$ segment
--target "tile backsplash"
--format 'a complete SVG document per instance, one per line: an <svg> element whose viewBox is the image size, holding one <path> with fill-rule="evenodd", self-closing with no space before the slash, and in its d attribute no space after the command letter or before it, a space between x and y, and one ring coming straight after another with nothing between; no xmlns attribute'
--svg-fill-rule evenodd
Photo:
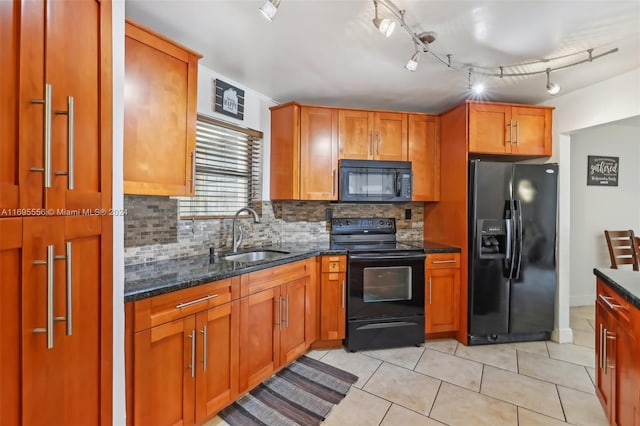
<svg viewBox="0 0 640 426"><path fill-rule="evenodd" d="M168 197L126 195L124 202L127 213L125 217L125 264L129 265L161 260L204 254L208 253L210 247L223 251L232 249L232 219L188 220L180 220L178 216L178 200ZM307 241L320 242L329 240L330 222L326 217L327 209L331 210L334 217L394 217L396 221L398 240L423 240L424 208L423 203L378 204L348 204L313 201L262 201L256 208L262 221L256 224L248 217L237 220L245 235L241 247L262 246L292 241ZM405 219L405 209L411 209L411 219Z"/></svg>

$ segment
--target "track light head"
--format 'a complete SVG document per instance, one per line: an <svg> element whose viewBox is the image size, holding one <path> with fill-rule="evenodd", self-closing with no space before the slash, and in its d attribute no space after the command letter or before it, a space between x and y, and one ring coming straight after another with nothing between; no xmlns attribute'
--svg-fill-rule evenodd
<svg viewBox="0 0 640 426"><path fill-rule="evenodd" d="M374 25L384 36L389 37L393 32L395 28L396 23L392 19L382 18L378 17L378 2L374 0L375 14L373 21L372 21Z"/></svg>
<svg viewBox="0 0 640 426"><path fill-rule="evenodd" d="M417 69L420 53L417 48L417 46L416 45L416 50L415 52L405 66L406 69L412 72L413 72Z"/></svg>
<svg viewBox="0 0 640 426"><path fill-rule="evenodd" d="M266 19L271 22L274 18L277 12L281 0L266 0L265 2L259 10Z"/></svg>
<svg viewBox="0 0 640 426"><path fill-rule="evenodd" d="M549 94L553 96L559 93L561 89L560 85L556 83L550 82L550 73L551 69L547 67L546 72L547 79L546 84L546 89Z"/></svg>
<svg viewBox="0 0 640 426"><path fill-rule="evenodd" d="M426 32L423 32L419 34L417 34L418 39L426 46L432 43L436 40L437 36L438 35L434 32L430 31Z"/></svg>
<svg viewBox="0 0 640 426"><path fill-rule="evenodd" d="M485 85L482 83L474 83L471 88L474 94L476 95L480 95L484 93L485 89Z"/></svg>

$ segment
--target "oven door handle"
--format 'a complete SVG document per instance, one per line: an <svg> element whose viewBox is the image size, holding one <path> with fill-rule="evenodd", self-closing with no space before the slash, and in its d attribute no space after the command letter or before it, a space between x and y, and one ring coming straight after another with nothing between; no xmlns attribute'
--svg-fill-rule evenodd
<svg viewBox="0 0 640 426"><path fill-rule="evenodd" d="M425 260L426 255L422 253L421 254L407 253L398 252L396 253L372 254L357 254L349 255L349 260L404 260L408 261L417 260Z"/></svg>

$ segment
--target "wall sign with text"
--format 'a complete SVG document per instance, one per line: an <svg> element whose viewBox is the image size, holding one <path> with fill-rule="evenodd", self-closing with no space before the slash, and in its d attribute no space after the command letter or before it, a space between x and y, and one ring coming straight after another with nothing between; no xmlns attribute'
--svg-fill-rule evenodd
<svg viewBox="0 0 640 426"><path fill-rule="evenodd" d="M219 79L216 79L214 85L215 89L214 100L214 110L216 112L230 116L243 121L244 111L244 91Z"/></svg>
<svg viewBox="0 0 640 426"><path fill-rule="evenodd" d="M587 185L594 186L618 186L619 157L598 156L588 156Z"/></svg>

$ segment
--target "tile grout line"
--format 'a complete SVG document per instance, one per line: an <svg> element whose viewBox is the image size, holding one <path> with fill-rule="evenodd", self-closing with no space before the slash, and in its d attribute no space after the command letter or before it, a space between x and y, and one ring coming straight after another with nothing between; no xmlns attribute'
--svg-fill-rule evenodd
<svg viewBox="0 0 640 426"><path fill-rule="evenodd" d="M557 395L560 402L561 408L563 413L563 417L564 417L566 423L568 423L563 401L559 392L559 388L557 387L560 386L556 384L555 386Z"/></svg>

